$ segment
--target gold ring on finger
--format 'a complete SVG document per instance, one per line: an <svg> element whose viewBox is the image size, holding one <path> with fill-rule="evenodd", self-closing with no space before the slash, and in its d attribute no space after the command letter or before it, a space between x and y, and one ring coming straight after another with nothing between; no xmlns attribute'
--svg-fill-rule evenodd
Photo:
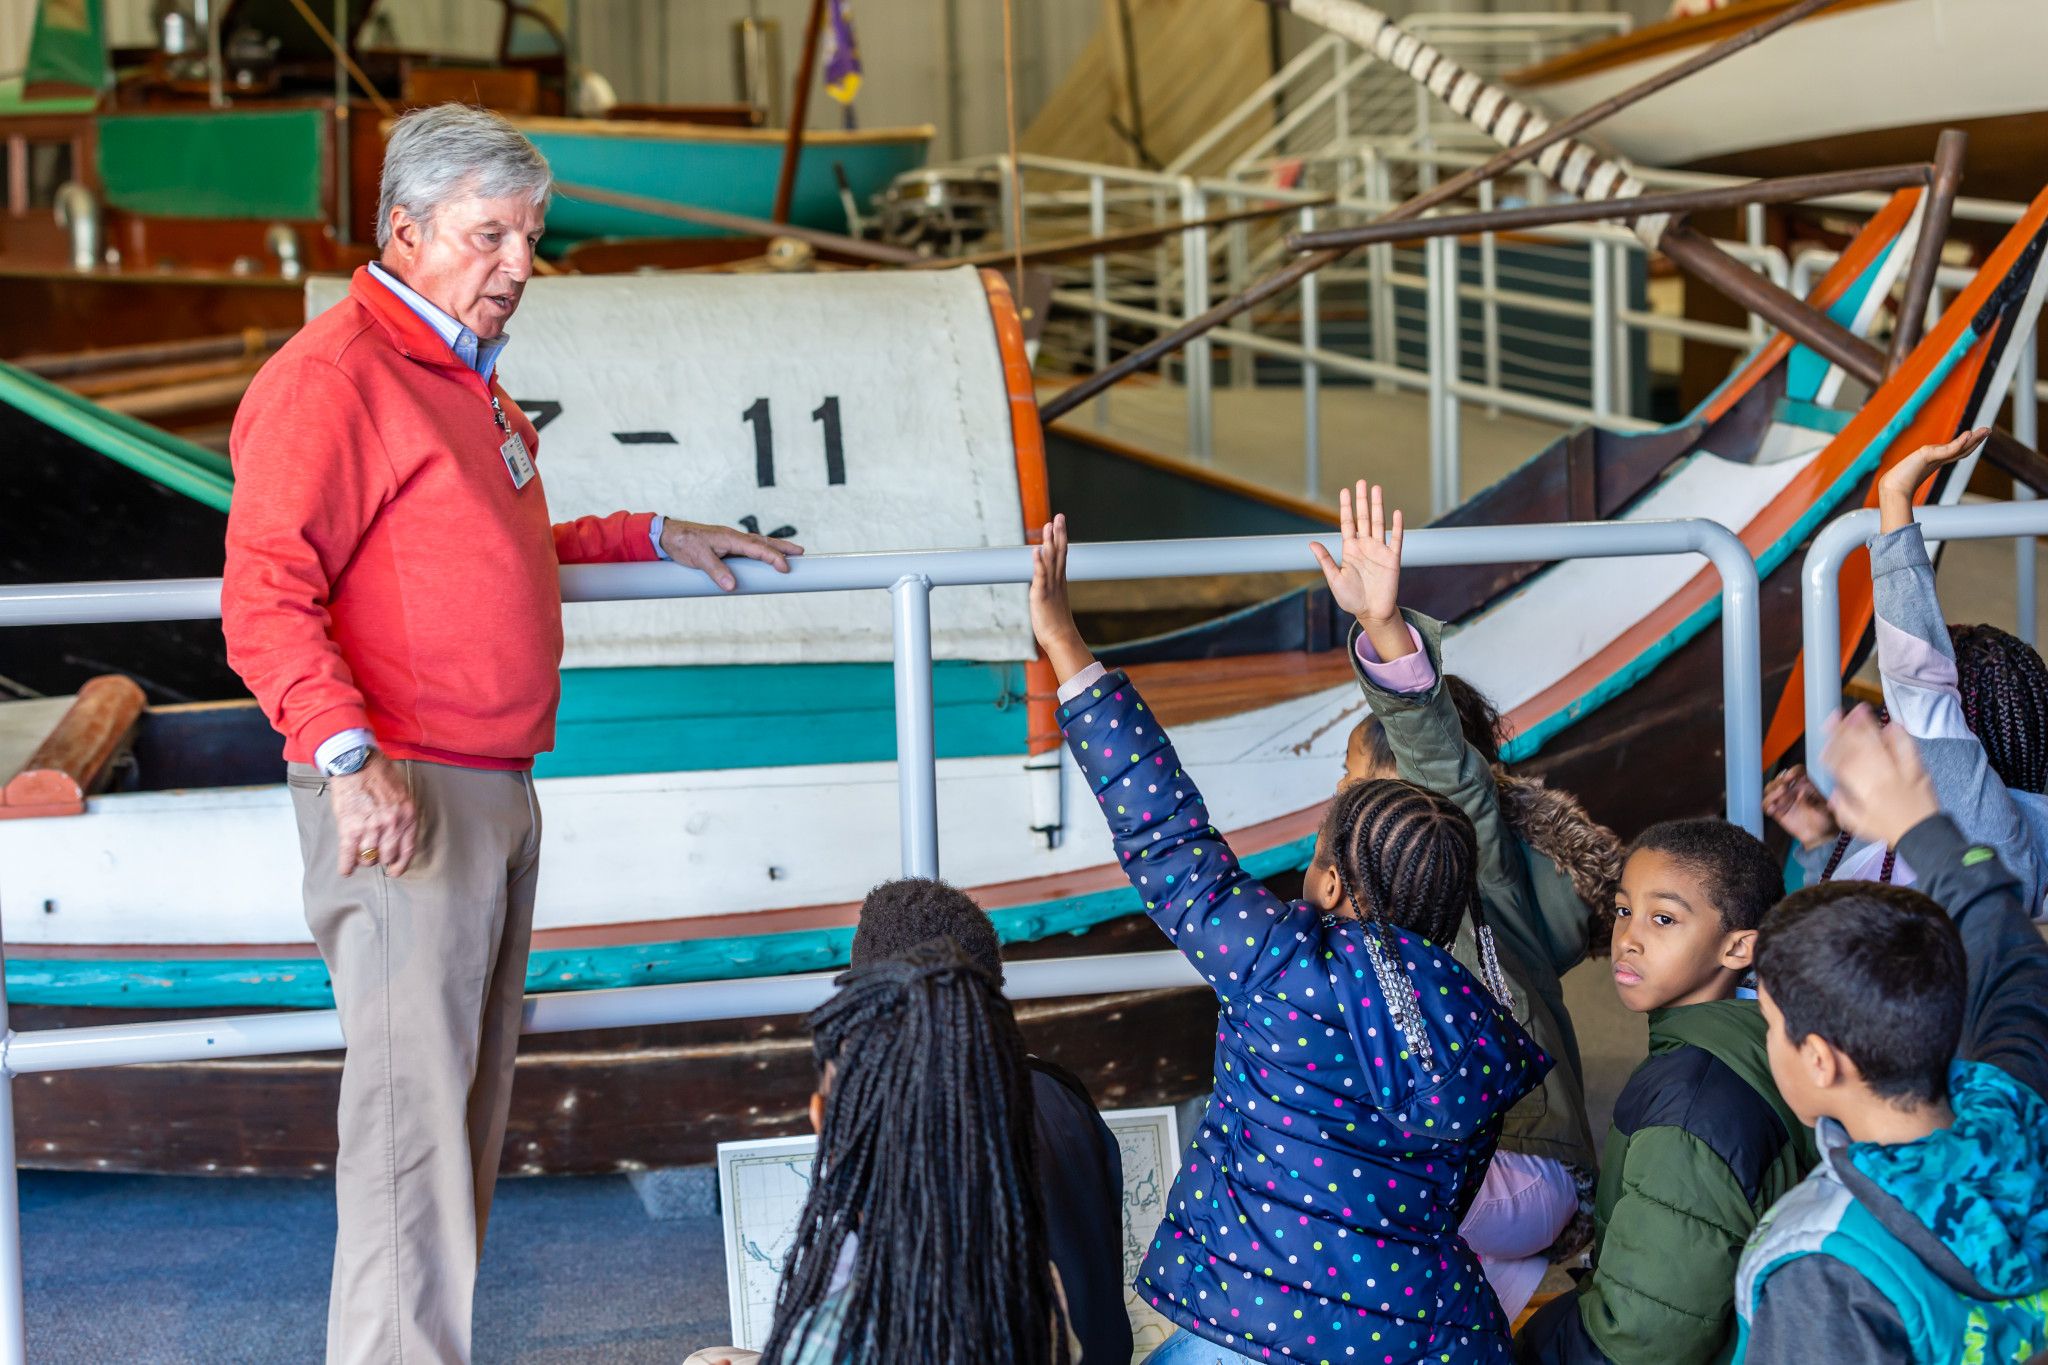
<svg viewBox="0 0 2048 1365"><path fill-rule="evenodd" d="M373 865L378 863L380 859L380 851L374 847L367 847L359 850L357 857L358 862L363 865Z"/></svg>

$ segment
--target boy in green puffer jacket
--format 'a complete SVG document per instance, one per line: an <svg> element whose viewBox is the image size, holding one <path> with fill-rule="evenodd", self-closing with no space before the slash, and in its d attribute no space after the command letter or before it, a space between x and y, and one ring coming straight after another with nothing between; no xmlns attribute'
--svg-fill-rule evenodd
<svg viewBox="0 0 2048 1365"><path fill-rule="evenodd" d="M1624 867L1613 940L1613 975L1623 1004L1649 1016L1649 1053L1619 1096L1604 1153L1596 1210L1595 1269L1575 1290L1540 1309L1516 1340L1517 1361L1685 1364L1729 1360L1735 1347L1734 1271L1742 1248L1765 1210L1793 1188L1813 1163L1811 1136L1779 1094L1770 1072L1762 1017L1755 1001L1734 997L1751 964L1757 928L1781 890L1780 871L1758 839L1726 821L1701 819L1655 825L1636 838Z"/></svg>
<svg viewBox="0 0 2048 1365"><path fill-rule="evenodd" d="M2019 882L1988 848L1967 843L1938 807L1912 737L1860 710L1839 728L1826 753L1839 784L1833 804L1846 829L1900 850L1921 877L1917 888L1835 881L1796 892L1771 914L1758 944L1757 968L1773 1071L1789 1103L1818 1126L1821 1166L1767 1215L1743 1257L1737 1287L1743 1330L1738 1359L1822 1365L1891 1361L2020 1362L2048 1348L2048 1002L2048 950L2023 911Z"/></svg>

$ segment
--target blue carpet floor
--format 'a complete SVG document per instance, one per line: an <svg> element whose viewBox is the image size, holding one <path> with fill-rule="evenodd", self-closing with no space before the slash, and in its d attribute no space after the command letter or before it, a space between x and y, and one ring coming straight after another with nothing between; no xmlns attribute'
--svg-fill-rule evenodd
<svg viewBox="0 0 2048 1365"><path fill-rule="evenodd" d="M322 1359L327 1287L334 1222L332 1184L315 1181L171 1178L23 1173L22 1194L29 1358L38 1365L203 1362L207 1365L302 1365ZM510 1179L500 1184L477 1293L475 1355L478 1364L584 1362L677 1365L690 1351L730 1339L720 1227L715 1217L651 1220L624 1178Z"/></svg>

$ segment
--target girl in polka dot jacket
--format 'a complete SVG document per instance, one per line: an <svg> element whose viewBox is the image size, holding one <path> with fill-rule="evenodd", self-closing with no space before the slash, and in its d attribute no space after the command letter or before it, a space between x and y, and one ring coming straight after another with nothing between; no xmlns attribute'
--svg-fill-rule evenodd
<svg viewBox="0 0 2048 1365"><path fill-rule="evenodd" d="M1303 901L1281 903L1238 866L1160 727L1125 675L1096 663L1082 641L1066 600L1064 519L1054 521L1036 551L1031 606L1036 635L1062 681L1060 719L1071 749L1110 823L1120 861L1154 919L1220 996L1214 1094L1175 1180L1163 1220L1136 1282L1145 1299L1182 1329L1151 1360L1367 1363L1508 1361L1510 1328L1458 1228L1495 1148L1503 1116L1552 1066L1499 1003L1506 992L1482 927L1488 989L1444 949L1476 905L1474 828L1448 799L1396 780L1354 783L1333 804Z"/></svg>

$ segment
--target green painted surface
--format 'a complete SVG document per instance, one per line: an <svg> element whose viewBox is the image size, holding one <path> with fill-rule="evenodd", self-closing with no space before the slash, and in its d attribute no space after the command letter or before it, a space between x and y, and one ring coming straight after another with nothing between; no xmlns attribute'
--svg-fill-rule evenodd
<svg viewBox="0 0 2048 1365"><path fill-rule="evenodd" d="M1782 398L1775 404L1773 412L1774 420L1833 435L1839 434L1856 415L1856 410L1834 408L1796 399Z"/></svg>
<svg viewBox="0 0 2048 1365"><path fill-rule="evenodd" d="M318 109L146 114L103 115L97 120L99 169L109 205L124 210L174 218L311 220L323 217L321 191L326 116Z"/></svg>
<svg viewBox="0 0 2048 1365"><path fill-rule="evenodd" d="M105 28L100 0L86 0L69 4L37 3L22 80L27 85L51 84L77 87L97 93L113 84L104 41Z"/></svg>
<svg viewBox="0 0 2048 1365"><path fill-rule="evenodd" d="M887 761L895 758L893 668L888 662L566 669L555 751L537 760L536 776L548 777ZM933 667L937 753L946 758L1025 753L1027 735L1023 665L943 661Z"/></svg>
<svg viewBox="0 0 2048 1365"><path fill-rule="evenodd" d="M28 98L23 95L24 81L20 76L0 77L0 116L13 115L42 115L82 113L91 111L97 103L97 97L88 95Z"/></svg>
<svg viewBox="0 0 2048 1365"><path fill-rule="evenodd" d="M0 362L0 400L175 492L225 513L233 479L227 458L127 415L114 413L20 368Z"/></svg>
<svg viewBox="0 0 2048 1365"><path fill-rule="evenodd" d="M548 159L556 180L767 219L771 213L781 157L781 145L767 142L722 142L585 134L533 127L525 130ZM924 164L928 141L922 137L890 142L809 147L800 160L790 217L798 225L844 232L847 224L832 171L835 163L844 169L857 201L864 205L895 176ZM557 250L590 238L722 236L722 232L671 219L578 200L558 189L548 213L546 249Z"/></svg>
<svg viewBox="0 0 2048 1365"><path fill-rule="evenodd" d="M14 949L6 960L6 993L12 1003L136 1009L250 1007L332 1008L331 982L320 958L155 960L44 958ZM836 929L531 953L526 989L547 992L732 979L834 969L847 963L852 929ZM1003 943L1032 942L1080 931L1142 909L1141 901L1127 885L1102 891L995 911L991 915ZM1307 866L1315 838L1309 836L1241 857L1242 864L1253 876L1266 877ZM1075 829L1075 837L1089 837L1092 831Z"/></svg>

